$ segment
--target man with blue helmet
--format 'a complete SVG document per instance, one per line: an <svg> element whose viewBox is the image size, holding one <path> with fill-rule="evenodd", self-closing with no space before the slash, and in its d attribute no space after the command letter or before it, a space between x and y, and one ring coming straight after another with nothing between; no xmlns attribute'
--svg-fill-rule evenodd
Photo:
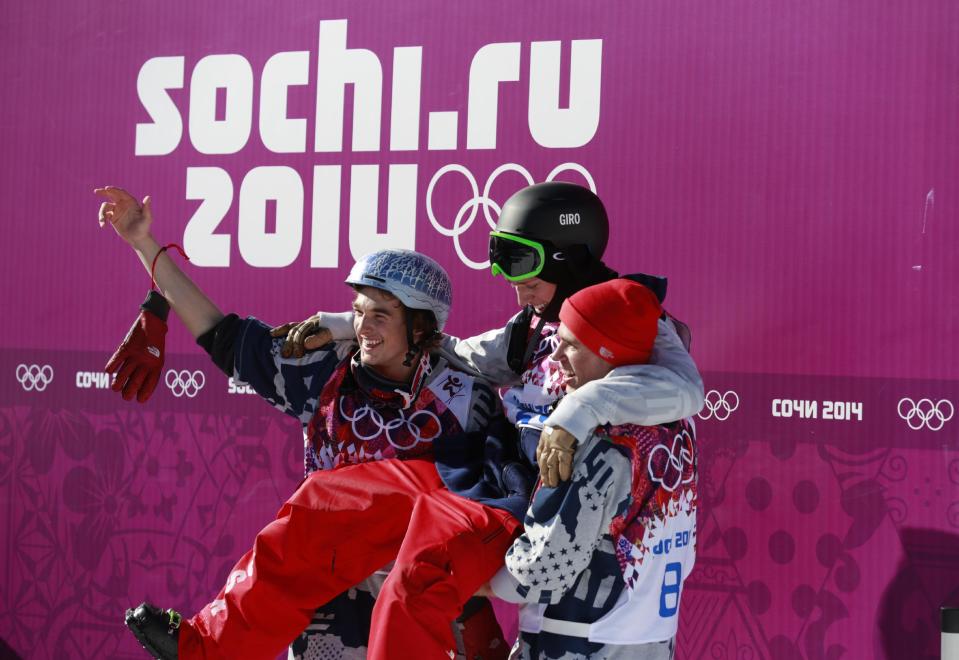
<svg viewBox="0 0 959 660"><path fill-rule="evenodd" d="M497 407L496 396L479 379L451 367L445 358L431 352L448 317L451 299L449 277L431 258L406 250L381 250L358 261L346 281L356 290L352 312L356 352L331 345L299 358L281 355L282 340L270 337L270 328L258 320L223 314L162 250L150 232L152 218L148 197L142 206L124 190L110 187L97 191L109 200L100 208L101 225L109 222L137 254L178 316L223 372L252 386L268 403L301 421L306 437L305 480L282 508L276 520L261 531L252 549L236 564L219 596L189 621L146 604L127 612L127 625L155 657L272 658L307 626L316 606L337 596L396 559L373 610L369 657L394 657L398 649L413 648L451 656L455 643L450 625L474 591L497 570L518 526L516 506L491 507L447 490L433 455L457 455L460 446L483 443L488 420Z"/></svg>

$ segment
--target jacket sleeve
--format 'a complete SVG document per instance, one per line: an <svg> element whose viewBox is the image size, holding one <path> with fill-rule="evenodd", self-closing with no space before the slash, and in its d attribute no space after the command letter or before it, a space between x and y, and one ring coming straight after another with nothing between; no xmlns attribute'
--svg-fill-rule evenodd
<svg viewBox="0 0 959 660"><path fill-rule="evenodd" d="M562 399L546 423L564 428L582 442L593 428L605 424L617 425L628 423L649 426L672 422L694 415L702 409L704 398L703 381L694 362L686 350L671 321L660 320L650 363L640 365L631 365L615 368L606 377L590 382Z"/></svg>
<svg viewBox="0 0 959 660"><path fill-rule="evenodd" d="M342 313L328 312L317 312L318 320L320 326L325 327L329 330L334 341L351 341L355 340L355 335L353 325L353 311L340 312Z"/></svg>
<svg viewBox="0 0 959 660"><path fill-rule="evenodd" d="M308 424L314 413L322 389L331 376L340 359L337 353L343 347L332 344L307 354L300 358L283 358L280 353L284 339L270 337L270 327L252 317L238 323L234 345L233 377L249 385L272 406L291 416L295 417L304 425Z"/></svg>
<svg viewBox="0 0 959 660"><path fill-rule="evenodd" d="M613 444L593 436L576 455L572 478L555 488L539 488L534 495L524 522L524 532L513 544L507 553L504 566L492 579L490 585L496 596L508 602L554 604L571 588L590 562L595 548L609 531L612 518L629 504L631 469L629 459Z"/></svg>
<svg viewBox="0 0 959 660"><path fill-rule="evenodd" d="M484 431L489 425L491 418L495 415L501 415L500 400L493 390L483 381L476 379L472 385L472 391L468 415L464 430L468 432L475 432Z"/></svg>
<svg viewBox="0 0 959 660"><path fill-rule="evenodd" d="M515 385L519 383L519 376L509 366L507 359L510 334L519 315L512 318L504 328L496 329L465 339L445 335L441 350L442 354L457 366L476 373L498 387Z"/></svg>

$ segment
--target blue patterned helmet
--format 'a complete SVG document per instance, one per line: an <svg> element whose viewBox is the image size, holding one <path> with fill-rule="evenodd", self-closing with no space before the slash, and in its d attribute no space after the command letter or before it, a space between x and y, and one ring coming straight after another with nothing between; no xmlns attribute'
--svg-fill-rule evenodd
<svg viewBox="0 0 959 660"><path fill-rule="evenodd" d="M432 311L436 318L438 331L442 331L448 318L451 302L451 282L445 270L431 258L415 251L400 249L385 249L368 254L357 260L345 282L354 286L367 286L384 290L395 296L408 308Z"/></svg>

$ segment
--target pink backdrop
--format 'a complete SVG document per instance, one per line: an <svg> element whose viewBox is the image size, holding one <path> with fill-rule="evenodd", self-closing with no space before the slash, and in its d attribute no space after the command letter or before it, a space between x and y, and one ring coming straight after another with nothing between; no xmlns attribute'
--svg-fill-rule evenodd
<svg viewBox="0 0 959 660"><path fill-rule="evenodd" d="M710 393L699 423L702 450L699 561L684 594L679 656L688 659L936 657L938 605L959 600L959 489L957 333L959 126L959 7L955 2L639 2L593 9L574 3L326 2L37 2L0 9L2 177L9 212L0 253L7 278L0 299L10 318L0 333L0 557L0 637L25 658L135 656L121 611L145 597L192 612L211 597L231 564L298 481L302 450L297 426L246 394L233 392L175 320L168 336L167 367L205 374L196 397L162 387L147 405L126 404L102 387L101 367L133 318L150 282L112 232L96 228L94 186L113 183L153 197L158 238L185 244L195 264L187 270L222 308L277 323L348 304L342 280L355 255L386 244L419 248L447 266L456 286L451 332L468 334L502 324L515 308L509 289L482 270L488 216L519 186L549 177L593 184L612 218L611 266L670 276L669 309L694 329L694 352Z"/></svg>

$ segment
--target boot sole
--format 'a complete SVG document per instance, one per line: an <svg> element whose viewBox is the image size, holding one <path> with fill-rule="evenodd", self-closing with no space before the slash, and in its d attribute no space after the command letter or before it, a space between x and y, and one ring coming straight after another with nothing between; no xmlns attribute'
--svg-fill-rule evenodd
<svg viewBox="0 0 959 660"><path fill-rule="evenodd" d="M125 615L125 623L129 630L133 633L137 640L145 650L158 660L173 660L162 654L146 637L144 633L139 627L140 623L134 615L134 611L127 609Z"/></svg>

